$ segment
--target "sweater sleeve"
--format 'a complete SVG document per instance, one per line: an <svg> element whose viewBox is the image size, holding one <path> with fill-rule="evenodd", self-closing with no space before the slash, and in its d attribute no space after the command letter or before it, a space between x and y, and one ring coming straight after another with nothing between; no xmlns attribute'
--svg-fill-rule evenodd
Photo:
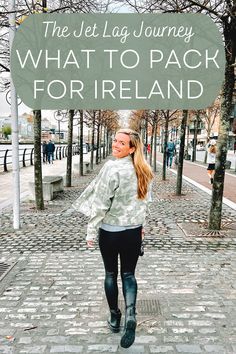
<svg viewBox="0 0 236 354"><path fill-rule="evenodd" d="M91 208L91 212L90 217L87 228L87 233L86 240L95 240L98 234L98 230L101 224L103 219L110 208L115 192L119 185L119 177L118 172L114 171L109 163L103 168L103 170L99 177L96 181L96 185L94 191L93 202Z"/></svg>
<svg viewBox="0 0 236 354"><path fill-rule="evenodd" d="M74 202L72 205L73 208L79 212L89 217L91 216L91 208L93 203L94 197L94 193L97 183L104 172L107 168L107 164L111 164L108 161L102 168L99 172L98 174L86 188L81 194Z"/></svg>

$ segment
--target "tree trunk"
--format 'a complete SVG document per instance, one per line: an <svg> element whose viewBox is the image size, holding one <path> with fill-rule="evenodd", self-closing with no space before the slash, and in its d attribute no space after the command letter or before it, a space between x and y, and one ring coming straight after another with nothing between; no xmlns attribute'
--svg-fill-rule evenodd
<svg viewBox="0 0 236 354"><path fill-rule="evenodd" d="M182 189L182 182L183 164L184 157L185 141L185 136L187 121L188 111L186 110L183 111L183 116L181 124L180 137L180 146L178 163L177 176L176 195L181 195Z"/></svg>
<svg viewBox="0 0 236 354"><path fill-rule="evenodd" d="M208 136L207 141L207 143L205 147L204 163L206 164L207 162L207 148L209 140L210 140Z"/></svg>
<svg viewBox="0 0 236 354"><path fill-rule="evenodd" d="M151 147L150 151L149 162L152 167L153 153L153 142L154 134L155 124L153 121L152 130L151 136L150 147Z"/></svg>
<svg viewBox="0 0 236 354"><path fill-rule="evenodd" d="M154 172L158 171L157 170L157 162L156 158L157 150L157 116L155 112L154 127Z"/></svg>
<svg viewBox="0 0 236 354"><path fill-rule="evenodd" d="M108 147L109 147L108 150L109 156L112 152L112 132L109 132L109 134Z"/></svg>
<svg viewBox="0 0 236 354"><path fill-rule="evenodd" d="M163 158L162 175L162 180L166 180L166 171L167 155L166 149L167 147L168 137L168 133L169 117L169 111L167 111L167 116L165 118L165 129L164 136L163 153Z"/></svg>
<svg viewBox="0 0 236 354"><path fill-rule="evenodd" d="M145 147L146 145L145 154L146 159L147 159L148 153L147 149L148 143L148 115L146 111L146 115L145 128Z"/></svg>
<svg viewBox="0 0 236 354"><path fill-rule="evenodd" d="M198 131L200 120L200 116L199 111L197 111L196 120L194 120L194 132L193 145L192 158L192 162L195 162L196 160L196 156L197 140Z"/></svg>
<svg viewBox="0 0 236 354"><path fill-rule="evenodd" d="M74 110L69 110L68 129L68 150L67 163L66 182L66 187L71 187L72 183L72 153L73 135L73 124Z"/></svg>
<svg viewBox="0 0 236 354"><path fill-rule="evenodd" d="M83 110L79 110L80 116L80 175L83 176Z"/></svg>
<svg viewBox="0 0 236 354"><path fill-rule="evenodd" d="M110 140L109 137L109 135L110 137L109 132L107 128L106 135L106 158L109 154L109 144Z"/></svg>
<svg viewBox="0 0 236 354"><path fill-rule="evenodd" d="M92 127L92 131L91 146L92 146L90 160L91 168L93 171L94 161L94 144L95 140L94 142L95 134L95 120L96 112L94 109L93 114Z"/></svg>
<svg viewBox="0 0 236 354"><path fill-rule="evenodd" d="M106 153L105 149L106 145L106 128L104 125L103 143L103 159L107 158L106 157Z"/></svg>
<svg viewBox="0 0 236 354"><path fill-rule="evenodd" d="M189 141L190 130L188 122L186 123L187 125L186 129L187 127L187 141L186 145L187 147L186 151L184 155L185 158L188 158L189 152L189 144L190 146Z"/></svg>
<svg viewBox="0 0 236 354"><path fill-rule="evenodd" d="M225 171L225 165L227 157L227 147L228 135L230 123L229 121L232 108L231 104L232 92L232 88L233 68L227 64L226 69L225 83L224 83L222 95L221 116L220 122L219 133L217 144L217 148L216 165L213 187L210 212L209 219L209 223L208 227L212 230L220 230L221 226L222 210L222 205L224 185Z"/></svg>
<svg viewBox="0 0 236 354"><path fill-rule="evenodd" d="M141 140L143 144L144 147L145 145L145 136L144 132L145 128L144 129L145 117L145 111L142 115L142 116L139 123L140 128ZM145 148L144 151L145 153Z"/></svg>
<svg viewBox="0 0 236 354"><path fill-rule="evenodd" d="M96 156L96 164L99 164L99 149L100 133L100 123L98 123L97 130L97 138L96 145L97 143Z"/></svg>
<svg viewBox="0 0 236 354"><path fill-rule="evenodd" d="M221 115L217 147L216 166L213 187L208 227L212 230L220 230L221 226L222 212L222 205L224 184L225 172L225 166L227 155L227 147L228 135L230 124L230 119L232 108L232 101L234 86L234 67L236 47L235 49L236 22L235 17L231 17L230 23L226 20L224 23L224 30L226 62L225 73L225 79L222 90Z"/></svg>
<svg viewBox="0 0 236 354"><path fill-rule="evenodd" d="M196 160L196 148L197 142L196 144L197 138L197 126L198 124L196 118L194 121L194 134L193 141L192 156L192 162L195 162Z"/></svg>
<svg viewBox="0 0 236 354"><path fill-rule="evenodd" d="M102 145L101 147L102 143L102 133L103 127L101 123L100 127L99 142L99 163L101 163L102 157Z"/></svg>
<svg viewBox="0 0 236 354"><path fill-rule="evenodd" d="M36 209L39 210L44 210L43 188L42 177L42 173L41 152L41 110L36 110L32 113L34 113L34 169L35 191L35 199Z"/></svg>

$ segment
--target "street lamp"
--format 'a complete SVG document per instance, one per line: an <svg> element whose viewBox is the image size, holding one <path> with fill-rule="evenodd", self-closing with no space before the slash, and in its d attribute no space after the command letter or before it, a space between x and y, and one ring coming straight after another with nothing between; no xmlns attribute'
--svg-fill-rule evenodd
<svg viewBox="0 0 236 354"><path fill-rule="evenodd" d="M55 119L58 123L58 128L59 136L58 141L60 146L60 140L61 136L60 125L62 122L66 122L67 118L66 119L67 111L59 110L54 112L54 117Z"/></svg>
<svg viewBox="0 0 236 354"><path fill-rule="evenodd" d="M6 94L6 100L9 105L11 105L11 90L8 90ZM22 101L18 96L17 98L17 105L19 106L22 102Z"/></svg>
<svg viewBox="0 0 236 354"><path fill-rule="evenodd" d="M73 122L73 126L76 126L77 124L78 128L78 139L77 137L78 141L77 143L78 145L78 154L80 150L80 117L79 110L77 110L74 112L73 121L76 121L74 122L76 123Z"/></svg>

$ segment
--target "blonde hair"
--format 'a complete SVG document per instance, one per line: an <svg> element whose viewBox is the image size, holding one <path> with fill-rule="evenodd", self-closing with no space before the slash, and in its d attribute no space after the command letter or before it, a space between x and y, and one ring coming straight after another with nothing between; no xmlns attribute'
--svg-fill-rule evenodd
<svg viewBox="0 0 236 354"><path fill-rule="evenodd" d="M124 129L119 129L116 133L116 134L121 133L129 135L130 139L130 147L134 147L135 149L133 153L131 155L136 174L138 182L137 192L138 198L139 199L145 199L146 196L148 191L148 186L154 176L150 166L145 159L143 152L143 144L140 137L139 133L133 130L126 128Z"/></svg>
<svg viewBox="0 0 236 354"><path fill-rule="evenodd" d="M210 145L209 150L210 153L216 153L217 149L216 150L216 145Z"/></svg>

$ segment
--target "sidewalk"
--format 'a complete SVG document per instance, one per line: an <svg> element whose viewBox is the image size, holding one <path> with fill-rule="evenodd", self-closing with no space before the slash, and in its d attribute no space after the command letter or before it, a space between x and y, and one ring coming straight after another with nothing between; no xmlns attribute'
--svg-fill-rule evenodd
<svg viewBox="0 0 236 354"><path fill-rule="evenodd" d="M0 173L0 211L7 207L11 206L13 204L12 179L12 172L6 172L4 173ZM34 181L34 166L28 166L28 167L20 169L20 185L21 201L30 196L29 186L29 182ZM51 175L58 175L65 176L66 172L66 165L67 159L65 158L61 160L56 160L51 164L42 164L42 176ZM72 158L72 164L79 163L79 155L74 155ZM89 161L90 154L86 154L84 157L84 161Z"/></svg>
<svg viewBox="0 0 236 354"><path fill-rule="evenodd" d="M156 174L153 186L153 201L150 215L147 221L145 243L145 255L139 259L136 274L139 288L137 307L137 315L138 323L135 343L128 350L119 347L120 334L111 334L107 328L106 320L108 313L103 288L104 271L100 254L96 245L95 249L87 249L85 241L86 218L72 209L71 204L98 172L103 164L99 164L91 174L83 177L73 174L73 188L67 188L52 201L47 203L44 211L37 212L26 200L21 205L23 227L18 231L11 230L12 216L10 210L4 210L1 217L0 246L0 262L15 265L0 283L0 353L14 354L27 353L152 353L184 354L197 353L231 354L236 353L236 243L235 222L236 212L225 204L223 208L223 228L221 233L208 235L204 231L209 212L210 196L193 185L183 181L183 196L175 197L176 176L171 170L167 170L167 181L161 181L161 168Z"/></svg>
<svg viewBox="0 0 236 354"><path fill-rule="evenodd" d="M207 174L207 165L202 164L199 162L191 162L187 160L184 160L183 176L188 182L192 183L199 188L200 188L207 193L211 195L212 188L209 182L209 178ZM236 211L236 175L232 172L228 172L227 169L225 174L224 195L224 201L227 205L227 199L230 203L228 205L233 207ZM157 152L157 160L161 165L163 158L163 154ZM177 172L177 168L173 161L172 168L173 172Z"/></svg>

